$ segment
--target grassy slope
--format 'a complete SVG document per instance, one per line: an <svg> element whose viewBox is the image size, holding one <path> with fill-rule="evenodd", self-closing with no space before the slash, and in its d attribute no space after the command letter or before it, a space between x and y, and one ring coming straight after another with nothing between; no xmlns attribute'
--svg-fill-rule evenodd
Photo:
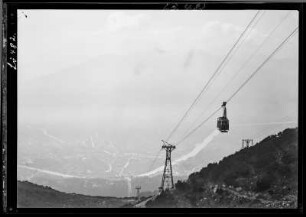
<svg viewBox="0 0 306 217"><path fill-rule="evenodd" d="M18 181L17 188L18 188L17 203L17 208L108 208L121 207L129 203L133 203L133 199L129 198L101 197L88 196L77 194L70 194L57 191L48 187L38 185L28 182L24 182Z"/></svg>
<svg viewBox="0 0 306 217"><path fill-rule="evenodd" d="M241 150L232 155L226 157L218 163L210 164L198 172L191 174L186 182L177 182L175 190L166 194L161 195L154 201L148 203L147 207L251 207L273 207L282 208L295 207L297 198L297 174L298 168L297 141L298 129L288 129L278 134L268 137L259 143L250 148ZM218 188L213 188L218 184Z"/></svg>

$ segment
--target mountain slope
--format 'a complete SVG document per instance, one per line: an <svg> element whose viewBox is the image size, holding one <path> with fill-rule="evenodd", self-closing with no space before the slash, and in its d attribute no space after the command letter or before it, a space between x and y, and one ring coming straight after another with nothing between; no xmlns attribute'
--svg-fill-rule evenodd
<svg viewBox="0 0 306 217"><path fill-rule="evenodd" d="M57 191L49 187L34 184L26 181L24 182L18 181L17 188L18 188L17 203L17 208L118 208L136 201L132 198L126 198L104 197L100 197L88 196L77 194L70 194Z"/></svg>
<svg viewBox="0 0 306 217"><path fill-rule="evenodd" d="M264 207L291 208L296 207L297 202L298 164L298 140L297 142L298 128L294 129L287 129L275 135L270 136L253 146L239 151L234 154L224 158L218 163L212 163L198 172L191 174L186 182L178 181L175 186L175 190L163 193L153 201L148 203L146 207L187 207Z"/></svg>

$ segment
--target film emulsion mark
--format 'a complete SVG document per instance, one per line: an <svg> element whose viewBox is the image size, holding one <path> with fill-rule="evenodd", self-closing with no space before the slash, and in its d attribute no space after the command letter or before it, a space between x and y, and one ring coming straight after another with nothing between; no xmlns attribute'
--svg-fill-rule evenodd
<svg viewBox="0 0 306 217"><path fill-rule="evenodd" d="M14 33L12 37L11 35L9 38L9 44L8 51L9 49L8 56L8 61L7 63L9 67L15 70L17 70L17 40L16 33Z"/></svg>
<svg viewBox="0 0 306 217"><path fill-rule="evenodd" d="M5 82L4 80L6 86L3 105L5 105L5 110L3 114L6 119L6 124L5 129L4 136L6 140L6 156L8 160L6 162L6 186L5 186L7 194L6 197L6 212L12 213L16 211L16 203L17 191L16 187L17 161L12 159L17 159L17 8L11 4L5 4L7 9L5 13L7 17L4 38L5 36L4 44L4 48L6 52L6 56L3 62L4 71L5 75Z"/></svg>
<svg viewBox="0 0 306 217"><path fill-rule="evenodd" d="M188 3L184 4L174 3L167 3L164 7L163 9L166 10L176 10L180 9L189 10L204 10L206 6L206 4L201 2L202 3Z"/></svg>
<svg viewBox="0 0 306 217"><path fill-rule="evenodd" d="M151 208L257 208L292 209L297 207L296 187L297 139L297 128L294 114L282 113L269 101L260 101L270 90L269 76L280 78L280 92L273 95L273 100L287 104L286 93L293 85L285 78L281 79L280 72L285 69L277 64L276 54L280 48L297 49L288 43L289 39L297 41L294 36L299 31L295 20L287 20L291 12L270 14L260 10L241 13L239 17L235 13L215 14L209 22L207 17L188 18L182 22L180 13L164 13L158 17L151 11L151 18L142 11L127 12L121 11L100 13L101 20L108 21L104 27L100 21L97 27L85 31L79 29L80 23L85 27L89 20L83 13L73 32L84 37L69 37L69 43L59 36L56 28L63 23L53 15L47 24L42 21L41 26L52 26L52 31L42 37L33 37L31 28L24 28L24 33L29 34L27 43L42 47L45 37L60 46L60 50L47 49L50 58L29 49L18 61L27 56L29 65L34 62L41 65L33 70L24 70L19 63L19 72L37 72L36 79L18 88L19 93L32 93L17 96L28 103L23 111L32 111L32 116L25 112L18 116L27 119L21 129L25 133L19 134L18 148L24 152L19 155L18 208L40 207L75 208L136 208L140 207ZM212 74L204 80L201 92L193 98L194 92L190 95L194 100L186 112L177 120L170 115L180 106L175 104L171 110L164 106L165 102L173 104L178 101L182 104L182 96L190 91L183 83L197 84L199 78L205 74L211 63ZM8 42L9 68L11 73L17 69L16 54L17 50L16 35L11 34ZM205 10L205 4L190 4L170 3L165 6L164 10ZM169 134L160 147L156 146L156 136L141 138L164 128ZM80 45L84 56L71 58L62 54ZM275 41L275 47L268 43L275 29L282 30L282 41ZM52 62L54 58L65 59L64 71ZM60 115L60 121L54 125L52 117L44 121L50 113ZM73 23L79 14L70 15L58 14ZM261 60L258 52L263 44L269 48ZM245 76L239 74L240 70L229 70L231 63L240 66ZM268 61L273 68L266 73L259 73ZM250 95L258 106L246 109ZM177 47L184 48L180 60L171 55L178 53ZM253 78L255 74L263 80L267 91ZM66 24L59 29L67 35L72 35ZM292 22L292 32L285 28L283 21ZM291 61L297 58L288 51L279 54L286 55ZM124 119L114 112L122 113L122 103L127 112ZM117 46L128 37L129 46ZM263 105L272 109L258 114ZM170 85L174 81L181 85L179 90ZM260 32L260 25L268 27L268 31ZM199 77L193 75L185 76L187 72L199 73ZM207 106L199 105L200 100L207 100ZM134 116L129 114L145 104ZM156 24L151 30L145 21ZM163 108L155 113L151 109L159 106ZM34 117L43 123L39 126L33 121ZM164 127L165 121L177 124ZM165 81L168 75L168 82L158 82L157 76ZM199 62L206 61L203 67L197 68ZM35 12L29 12L31 24ZM253 65L247 65L256 59L261 61ZM165 89L173 91L171 95L164 94ZM151 100L134 102L133 98ZM197 11L198 16L204 16L209 14ZM269 23L271 16L279 22ZM99 59L101 49L105 52L103 58ZM207 90L212 90L217 97L211 96ZM257 86L247 85L251 79ZM146 96L140 95L149 86ZM235 78L241 79L236 83L230 83ZM164 112L162 122L157 118ZM233 154L222 152L228 148ZM85 46L88 41L96 46ZM112 115L114 119L105 118L102 114L106 116ZM142 123L138 116L147 118ZM155 155L155 149L148 150L153 147L160 151ZM169 59L176 63L169 66ZM166 156L159 156L164 149ZM106 91L106 85L114 92ZM206 112L196 114L197 109ZM45 63L40 58L51 60ZM85 118L79 120L81 112ZM158 28L166 23L165 29ZM114 94L118 97L113 104ZM111 77L112 73L117 73L115 78ZM103 39L108 42L100 44ZM255 94L261 95L257 100ZM88 61L82 59L89 56ZM189 23L183 23L190 18ZM116 83L122 78L122 83Z"/></svg>

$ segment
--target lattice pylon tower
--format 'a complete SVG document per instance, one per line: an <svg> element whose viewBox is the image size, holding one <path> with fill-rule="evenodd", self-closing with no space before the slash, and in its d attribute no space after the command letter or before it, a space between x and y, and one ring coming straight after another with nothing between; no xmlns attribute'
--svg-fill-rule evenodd
<svg viewBox="0 0 306 217"><path fill-rule="evenodd" d="M140 192L141 186L136 186L136 188L134 188L138 191L137 192L136 196L138 201L140 200Z"/></svg>
<svg viewBox="0 0 306 217"><path fill-rule="evenodd" d="M253 146L253 139L242 139L242 149L246 148L250 148L248 147Z"/></svg>
<svg viewBox="0 0 306 217"><path fill-rule="evenodd" d="M162 179L161 183L160 190L173 189L174 187L173 176L171 158L171 153L176 147L162 140L163 144L162 149L165 149L166 151L166 156L164 168Z"/></svg>

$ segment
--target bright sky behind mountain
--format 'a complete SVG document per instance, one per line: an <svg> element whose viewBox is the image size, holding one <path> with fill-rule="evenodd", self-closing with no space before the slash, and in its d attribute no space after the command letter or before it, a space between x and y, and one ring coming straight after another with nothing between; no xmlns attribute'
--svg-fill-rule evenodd
<svg viewBox="0 0 306 217"><path fill-rule="evenodd" d="M166 138L195 98L257 11L253 10L234 11L230 10L188 10L184 11L128 10L19 10L18 18L18 128L28 125L37 125L48 129L56 135L63 138L69 135L87 136L96 133L117 144L128 147L133 151L156 153L160 148L162 139ZM226 154L236 151L240 146L242 138L252 138L257 139L284 129L297 126L298 108L298 33L277 53L235 97L227 106L230 123L230 130L228 134L219 134L210 145L216 145L216 154ZM264 11L256 24L220 74L201 98L186 120L174 135L171 142L175 143L183 137L187 131L198 124L234 92L239 86L292 31L298 24L298 11L270 10ZM174 151L174 159L180 157L211 133L216 127L216 118L222 115L221 111ZM281 24L270 37L248 65L243 68L235 79L231 79L249 57L281 21Z"/></svg>

